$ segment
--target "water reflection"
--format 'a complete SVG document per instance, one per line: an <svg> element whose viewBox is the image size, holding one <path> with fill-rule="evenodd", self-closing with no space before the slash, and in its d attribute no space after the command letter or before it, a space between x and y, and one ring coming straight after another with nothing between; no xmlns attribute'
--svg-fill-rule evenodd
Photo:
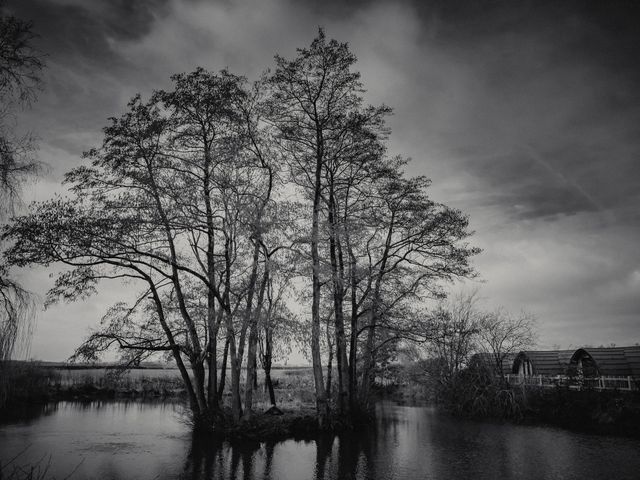
<svg viewBox="0 0 640 480"><path fill-rule="evenodd" d="M58 403L54 402L41 404L26 403L19 405L14 405L9 408L0 409L0 425L5 425L17 423L28 423L41 417L53 414L57 411Z"/></svg>
<svg viewBox="0 0 640 480"><path fill-rule="evenodd" d="M0 460L5 460L30 445L22 459L22 464L51 454L51 477L63 478L77 466L77 471L72 478L126 479L131 478L212 480L223 479L249 480L470 478L485 479L535 479L544 478L581 479L598 478L635 479L640 468L640 441L630 439L584 435L551 428L516 426L464 421L441 414L430 408L380 404L376 421L365 431L338 436L322 436L312 441L302 441L230 443L193 438L181 418L181 406L176 404L101 401L88 403L61 402L43 410L38 418L0 426Z"/></svg>

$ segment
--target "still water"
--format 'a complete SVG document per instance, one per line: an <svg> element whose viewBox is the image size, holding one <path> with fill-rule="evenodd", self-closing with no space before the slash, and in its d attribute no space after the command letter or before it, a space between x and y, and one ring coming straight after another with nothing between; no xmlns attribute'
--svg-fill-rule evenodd
<svg viewBox="0 0 640 480"><path fill-rule="evenodd" d="M588 435L552 428L474 422L452 418L431 408L380 404L376 421L366 433L307 441L293 441L233 445L222 443L216 445L193 442L181 413L182 406L176 404L109 401L97 401L88 403L64 402L49 406L40 414L29 420L0 425L0 460L4 463L19 454L13 465L48 465L48 478L62 479L73 473L70 479L271 479L275 480L336 479L640 479L640 440ZM11 470L5 466L5 475Z"/></svg>

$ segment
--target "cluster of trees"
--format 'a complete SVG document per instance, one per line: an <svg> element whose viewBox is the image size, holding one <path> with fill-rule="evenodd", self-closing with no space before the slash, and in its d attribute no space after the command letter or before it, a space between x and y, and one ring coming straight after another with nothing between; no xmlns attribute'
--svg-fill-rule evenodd
<svg viewBox="0 0 640 480"><path fill-rule="evenodd" d="M478 251L467 244L468 220L462 213L428 198L426 177L407 178L403 170L406 160L386 154L388 106L365 106L359 73L353 70L356 59L346 44L326 39L321 29L317 37L292 60L276 56L275 71L252 83L227 71L212 73L201 69L173 76L171 89L155 91L149 98L133 97L122 117L109 119L102 145L84 154L88 163L67 173L66 183L73 194L32 205L26 214L15 218L2 237L11 244L6 256L11 265L63 265L47 301L84 299L96 291L99 280L118 279L140 290L134 302L114 304L75 356L92 360L114 346L121 350L124 362L135 363L162 351L173 358L180 371L197 425L212 426L225 419L221 395L230 388L232 421L252 417L253 387L260 362L275 405L269 372L275 352L296 335L312 360L318 422L324 426L333 410L342 416L366 408L378 364L402 342L426 339L429 316L423 309L424 299L442 296L441 281L474 275L468 260Z"/></svg>
<svg viewBox="0 0 640 480"><path fill-rule="evenodd" d="M432 378L438 382L436 389L442 398L453 403L464 401L469 396L478 395L478 388L483 388L490 384L500 389L506 386L505 369L510 361L518 352L532 347L536 341L536 318L524 311L516 316L501 308L490 311L483 310L479 305L478 291L463 293L444 301L433 311L429 325L429 339L426 345L430 359L427 369Z"/></svg>

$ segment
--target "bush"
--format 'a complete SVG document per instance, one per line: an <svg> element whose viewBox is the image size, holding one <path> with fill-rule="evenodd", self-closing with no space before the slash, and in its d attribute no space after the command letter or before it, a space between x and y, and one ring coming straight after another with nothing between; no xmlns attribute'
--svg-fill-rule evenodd
<svg viewBox="0 0 640 480"><path fill-rule="evenodd" d="M0 408L23 403L41 403L49 399L52 386L58 385L60 381L60 374L53 369L44 367L37 363L33 362L18 362L9 361L0 363Z"/></svg>

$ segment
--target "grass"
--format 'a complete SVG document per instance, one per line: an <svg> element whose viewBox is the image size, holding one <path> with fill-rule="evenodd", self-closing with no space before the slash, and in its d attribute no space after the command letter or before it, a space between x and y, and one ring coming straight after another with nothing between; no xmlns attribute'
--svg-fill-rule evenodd
<svg viewBox="0 0 640 480"><path fill-rule="evenodd" d="M0 407L13 404L22 403L29 401L39 403L47 400L50 394L50 390L52 385L59 381L60 375L51 368L44 368L37 364L24 362L2 362L0 365Z"/></svg>
<svg viewBox="0 0 640 480"><path fill-rule="evenodd" d="M14 404L35 403L64 399L87 400L98 398L185 398L186 392L178 370L169 368L147 368L124 371L114 368L89 368L75 365L70 368L32 362L7 362L0 365L0 407ZM274 368L271 373L278 406L283 409L298 410L314 405L314 389L310 368L304 367ZM259 371L258 378L259 387L254 392L254 411L259 412L267 410L271 407L268 394L264 386L264 373ZM227 371L227 383L231 376Z"/></svg>
<svg viewBox="0 0 640 480"><path fill-rule="evenodd" d="M59 399L80 399L130 397L154 398L181 397L186 393L183 384L176 370L133 370L126 373L116 369L63 369L44 366L36 362L7 362L0 365L0 408L27 403L36 404Z"/></svg>
<svg viewBox="0 0 640 480"><path fill-rule="evenodd" d="M177 369L133 369L125 372L111 368L55 368L34 363L21 362L9 367L11 381L6 382L11 388L6 392L5 413L10 415L13 407L25 408L29 405L38 405L57 400L78 400L85 401L108 398L124 398L138 400L149 400L170 401L186 399L186 391ZM253 394L253 414L250 419L243 419L240 423L226 422L224 437L231 439L256 440L294 438L310 438L319 432L315 412L315 391L311 368L279 368L272 370L272 380L278 408L282 411L282 415L263 414L272 407L264 382L263 371L258 374L258 387ZM326 428L334 432L353 427L353 421L343 425L344 418L330 418ZM231 402L228 383L223 400L226 412ZM243 379L242 390L245 384Z"/></svg>

